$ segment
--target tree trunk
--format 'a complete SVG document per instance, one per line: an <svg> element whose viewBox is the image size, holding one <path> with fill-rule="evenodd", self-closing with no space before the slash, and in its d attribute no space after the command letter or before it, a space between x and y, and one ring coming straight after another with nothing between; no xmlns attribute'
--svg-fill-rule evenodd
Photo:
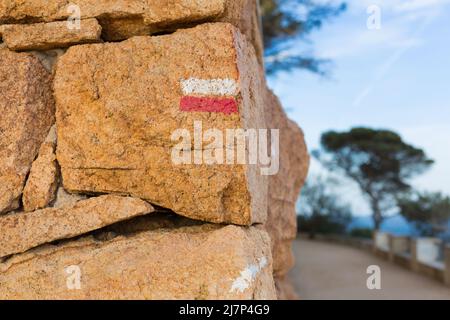
<svg viewBox="0 0 450 320"><path fill-rule="evenodd" d="M372 215L374 223L375 230L378 231L380 228L383 221L383 216L379 206L378 200L374 199L373 198L371 206L372 210Z"/></svg>

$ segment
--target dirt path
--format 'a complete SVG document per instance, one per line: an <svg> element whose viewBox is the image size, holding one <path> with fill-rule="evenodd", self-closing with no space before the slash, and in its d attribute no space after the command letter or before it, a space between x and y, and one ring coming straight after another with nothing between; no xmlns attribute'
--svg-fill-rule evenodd
<svg viewBox="0 0 450 320"><path fill-rule="evenodd" d="M296 290L302 299L450 299L450 289L442 284L427 277L415 273L377 257L370 253L344 246L305 240L295 240L294 247L297 263L291 274ZM371 265L378 265L381 269L381 290L367 290L366 282L369 275L366 274L367 267Z"/></svg>

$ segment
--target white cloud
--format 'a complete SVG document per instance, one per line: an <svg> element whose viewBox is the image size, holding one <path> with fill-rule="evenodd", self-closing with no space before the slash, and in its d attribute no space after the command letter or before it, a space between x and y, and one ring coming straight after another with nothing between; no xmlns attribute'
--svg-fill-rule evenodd
<svg viewBox="0 0 450 320"><path fill-rule="evenodd" d="M435 9L445 5L449 4L450 2L449 0L412 0L408 1L402 1L394 6L394 10L397 11L403 12L408 11L414 11L418 10L431 9L429 8Z"/></svg>
<svg viewBox="0 0 450 320"><path fill-rule="evenodd" d="M410 50L425 45L428 26L443 12L438 9L450 3L450 0L412 0L408 1L402 0L356 0L348 1L349 7L347 18L348 23L328 27L324 32L329 32L317 44L317 51L322 58L329 58L336 60L343 58L360 58L364 56L378 57L382 58L372 69L374 73L368 74L370 80L355 94L353 105L358 106L370 95L377 85L391 70L396 64ZM381 30L369 30L366 26L366 21L369 17L366 10L369 5L380 5L381 11Z"/></svg>
<svg viewBox="0 0 450 320"><path fill-rule="evenodd" d="M372 54L386 49L394 51L404 48L411 48L425 45L426 38L421 35L423 27L443 13L444 6L450 7L450 0L346 0L348 8L343 17L336 18L333 23L327 24L318 39L314 40L317 54L322 58L338 59L336 58L360 56L364 54ZM367 8L372 5L378 5L381 9L382 30L368 30L366 24L368 17ZM338 4L345 0L320 0L317 2ZM342 21L352 21L349 23L342 23Z"/></svg>
<svg viewBox="0 0 450 320"><path fill-rule="evenodd" d="M373 5L377 5L381 7L383 11L390 12L410 12L414 11L434 9L438 9L450 3L450 0L346 0L351 10L365 10L368 6ZM332 3L338 3L342 2L342 0L333 0Z"/></svg>
<svg viewBox="0 0 450 320"><path fill-rule="evenodd" d="M450 134L450 128L445 125L433 125L413 126L399 129L405 141L411 142L419 148L423 148L428 156L433 159L437 160L429 172L415 179L415 184L418 188L433 191L442 191L447 194L450 194L450 185L448 182L448 177L450 177L450 154L447 147Z"/></svg>
<svg viewBox="0 0 450 320"><path fill-rule="evenodd" d="M388 49L396 50L394 49L417 47L422 45L426 42L421 38L410 34L408 29L395 25L385 26L381 31L373 31L362 28L351 28L345 33L336 32L336 37L330 37L321 44L317 50L321 57L334 59L344 57L360 56L366 54L372 54L377 51Z"/></svg>

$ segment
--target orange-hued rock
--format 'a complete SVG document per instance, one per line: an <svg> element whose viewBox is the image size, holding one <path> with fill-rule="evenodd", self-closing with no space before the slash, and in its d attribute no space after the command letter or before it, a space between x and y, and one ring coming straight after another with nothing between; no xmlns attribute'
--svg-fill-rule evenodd
<svg viewBox="0 0 450 320"><path fill-rule="evenodd" d="M216 23L178 31L170 35L151 37L136 37L120 43L85 45L70 48L57 64L54 86L57 105L57 123L58 139L57 158L61 167L64 186L69 192L108 193L128 194L172 210L181 215L194 219L218 223L230 223L246 225L265 221L267 209L267 177L262 175L258 164L195 164L194 154L204 155L210 150L222 160L219 151L226 153L224 146L211 146L211 140L205 140L203 145L197 144L201 138L195 138L194 124L201 124L203 133L210 129L220 130L226 138L226 129L252 129L265 128L263 100L264 75L253 50L237 29L230 24ZM184 111L181 107L185 94L181 81L193 78L203 80L223 79L236 84L227 100L233 100L238 108L236 113ZM171 155L181 155L180 137L173 134L186 129L190 138L184 150L194 148L190 158L191 164L177 164ZM220 94L208 97L221 100ZM228 149L238 149L229 144Z"/></svg>
<svg viewBox="0 0 450 320"><path fill-rule="evenodd" d="M153 207L149 204L142 200L133 198L109 195L107 195L80 201L71 207L55 208L49 208L27 213L16 213L0 217L0 257L2 257L23 252L42 244L58 240L71 238L124 220L150 213L154 211Z"/></svg>
<svg viewBox="0 0 450 320"><path fill-rule="evenodd" d="M158 29L173 28L174 26L178 26L195 22L210 21L223 15L225 8L225 0L202 0L198 1L188 0L161 0L157 1L153 0L145 0L147 6L143 15L145 24L154 27L156 31Z"/></svg>
<svg viewBox="0 0 450 320"><path fill-rule="evenodd" d="M3 40L9 49L18 51L31 50L47 50L57 48L62 48L77 44L101 42L101 27L95 18L94 19L80 20L80 29L69 29L67 21L44 23L39 23L27 25L19 24L6 25L2 26L2 34Z"/></svg>
<svg viewBox="0 0 450 320"><path fill-rule="evenodd" d="M58 167L55 154L56 144L56 127L53 126L43 144L41 145L37 159L33 163L23 192L22 203L25 211L33 211L47 207L55 198L56 192L58 185Z"/></svg>
<svg viewBox="0 0 450 320"><path fill-rule="evenodd" d="M268 217L266 228L272 240L272 250L274 261L274 274L282 276L286 274L295 264L295 258L292 251L292 241L296 238L297 230L297 226L295 206L295 202L289 202L285 200L273 199L275 198L269 196L269 200Z"/></svg>
<svg viewBox="0 0 450 320"><path fill-rule="evenodd" d="M75 6L79 6L79 10L82 19L93 18L106 18L110 19L135 18L141 18L144 25L154 26L183 23L192 23L198 21L202 21L222 15L225 10L225 0L70 0L54 0L50 2L46 0L31 0L27 1L17 0L2 0L0 7L0 23L26 23L38 21L41 22L48 22L66 19L76 14Z"/></svg>
<svg viewBox="0 0 450 320"><path fill-rule="evenodd" d="M299 300L299 296L296 292L291 280L288 276L283 276L281 277L275 277L274 280L277 293L277 296L278 300Z"/></svg>
<svg viewBox="0 0 450 320"><path fill-rule="evenodd" d="M288 119L278 99L271 91L267 90L265 101L265 109L268 128L280 129L280 169L277 175L270 176L269 182L268 217L266 228L272 240L272 249L274 261L274 274L282 276L294 265L294 258L291 249L291 242L296 238L297 228L296 212L295 207L301 188L304 184L307 174L309 166L309 157L302 130L292 121Z"/></svg>
<svg viewBox="0 0 450 320"><path fill-rule="evenodd" d="M38 59L30 54L16 53L0 49L0 136L0 214L18 208L26 177L42 143L45 139L54 121L54 113L55 109L51 86L51 76L42 65Z"/></svg>
<svg viewBox="0 0 450 320"><path fill-rule="evenodd" d="M225 0L225 11L218 20L221 21L230 23L238 27L241 31L253 45L255 49L257 57L261 65L263 65L264 48L263 41L261 21L261 18L258 5L259 1L255 0Z"/></svg>
<svg viewBox="0 0 450 320"><path fill-rule="evenodd" d="M158 229L99 241L89 237L55 246L44 246L13 257L0 264L0 299L203 299L277 299L272 274L270 247L270 241L265 231L254 228L245 228L233 226L203 225L170 229Z"/></svg>
<svg viewBox="0 0 450 320"><path fill-rule="evenodd" d="M68 19L70 17L76 17L77 11L75 5L79 7L80 18L84 19L102 17L126 17L142 15L144 7L145 0L54 0L50 1L46 0L2 0L0 3L0 23L22 23L45 22L49 22Z"/></svg>
<svg viewBox="0 0 450 320"><path fill-rule="evenodd" d="M0 23L23 24L41 22L49 22L72 19L79 13L81 19L97 18L103 29L103 38L108 41L124 40L133 36L141 36L183 28L206 22L229 22L239 28L254 45L261 63L262 55L262 40L259 23L259 19L256 0L70 0L54 0L50 2L46 0L1 0L0 5Z"/></svg>

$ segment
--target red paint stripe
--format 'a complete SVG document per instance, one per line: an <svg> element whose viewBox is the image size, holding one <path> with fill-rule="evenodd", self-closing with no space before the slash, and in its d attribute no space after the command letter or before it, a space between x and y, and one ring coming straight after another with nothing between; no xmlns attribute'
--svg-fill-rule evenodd
<svg viewBox="0 0 450 320"><path fill-rule="evenodd" d="M238 113L238 106L237 102L235 98L215 98L203 97L185 96L181 98L180 107L181 111L192 112L211 112L222 113L227 114Z"/></svg>

